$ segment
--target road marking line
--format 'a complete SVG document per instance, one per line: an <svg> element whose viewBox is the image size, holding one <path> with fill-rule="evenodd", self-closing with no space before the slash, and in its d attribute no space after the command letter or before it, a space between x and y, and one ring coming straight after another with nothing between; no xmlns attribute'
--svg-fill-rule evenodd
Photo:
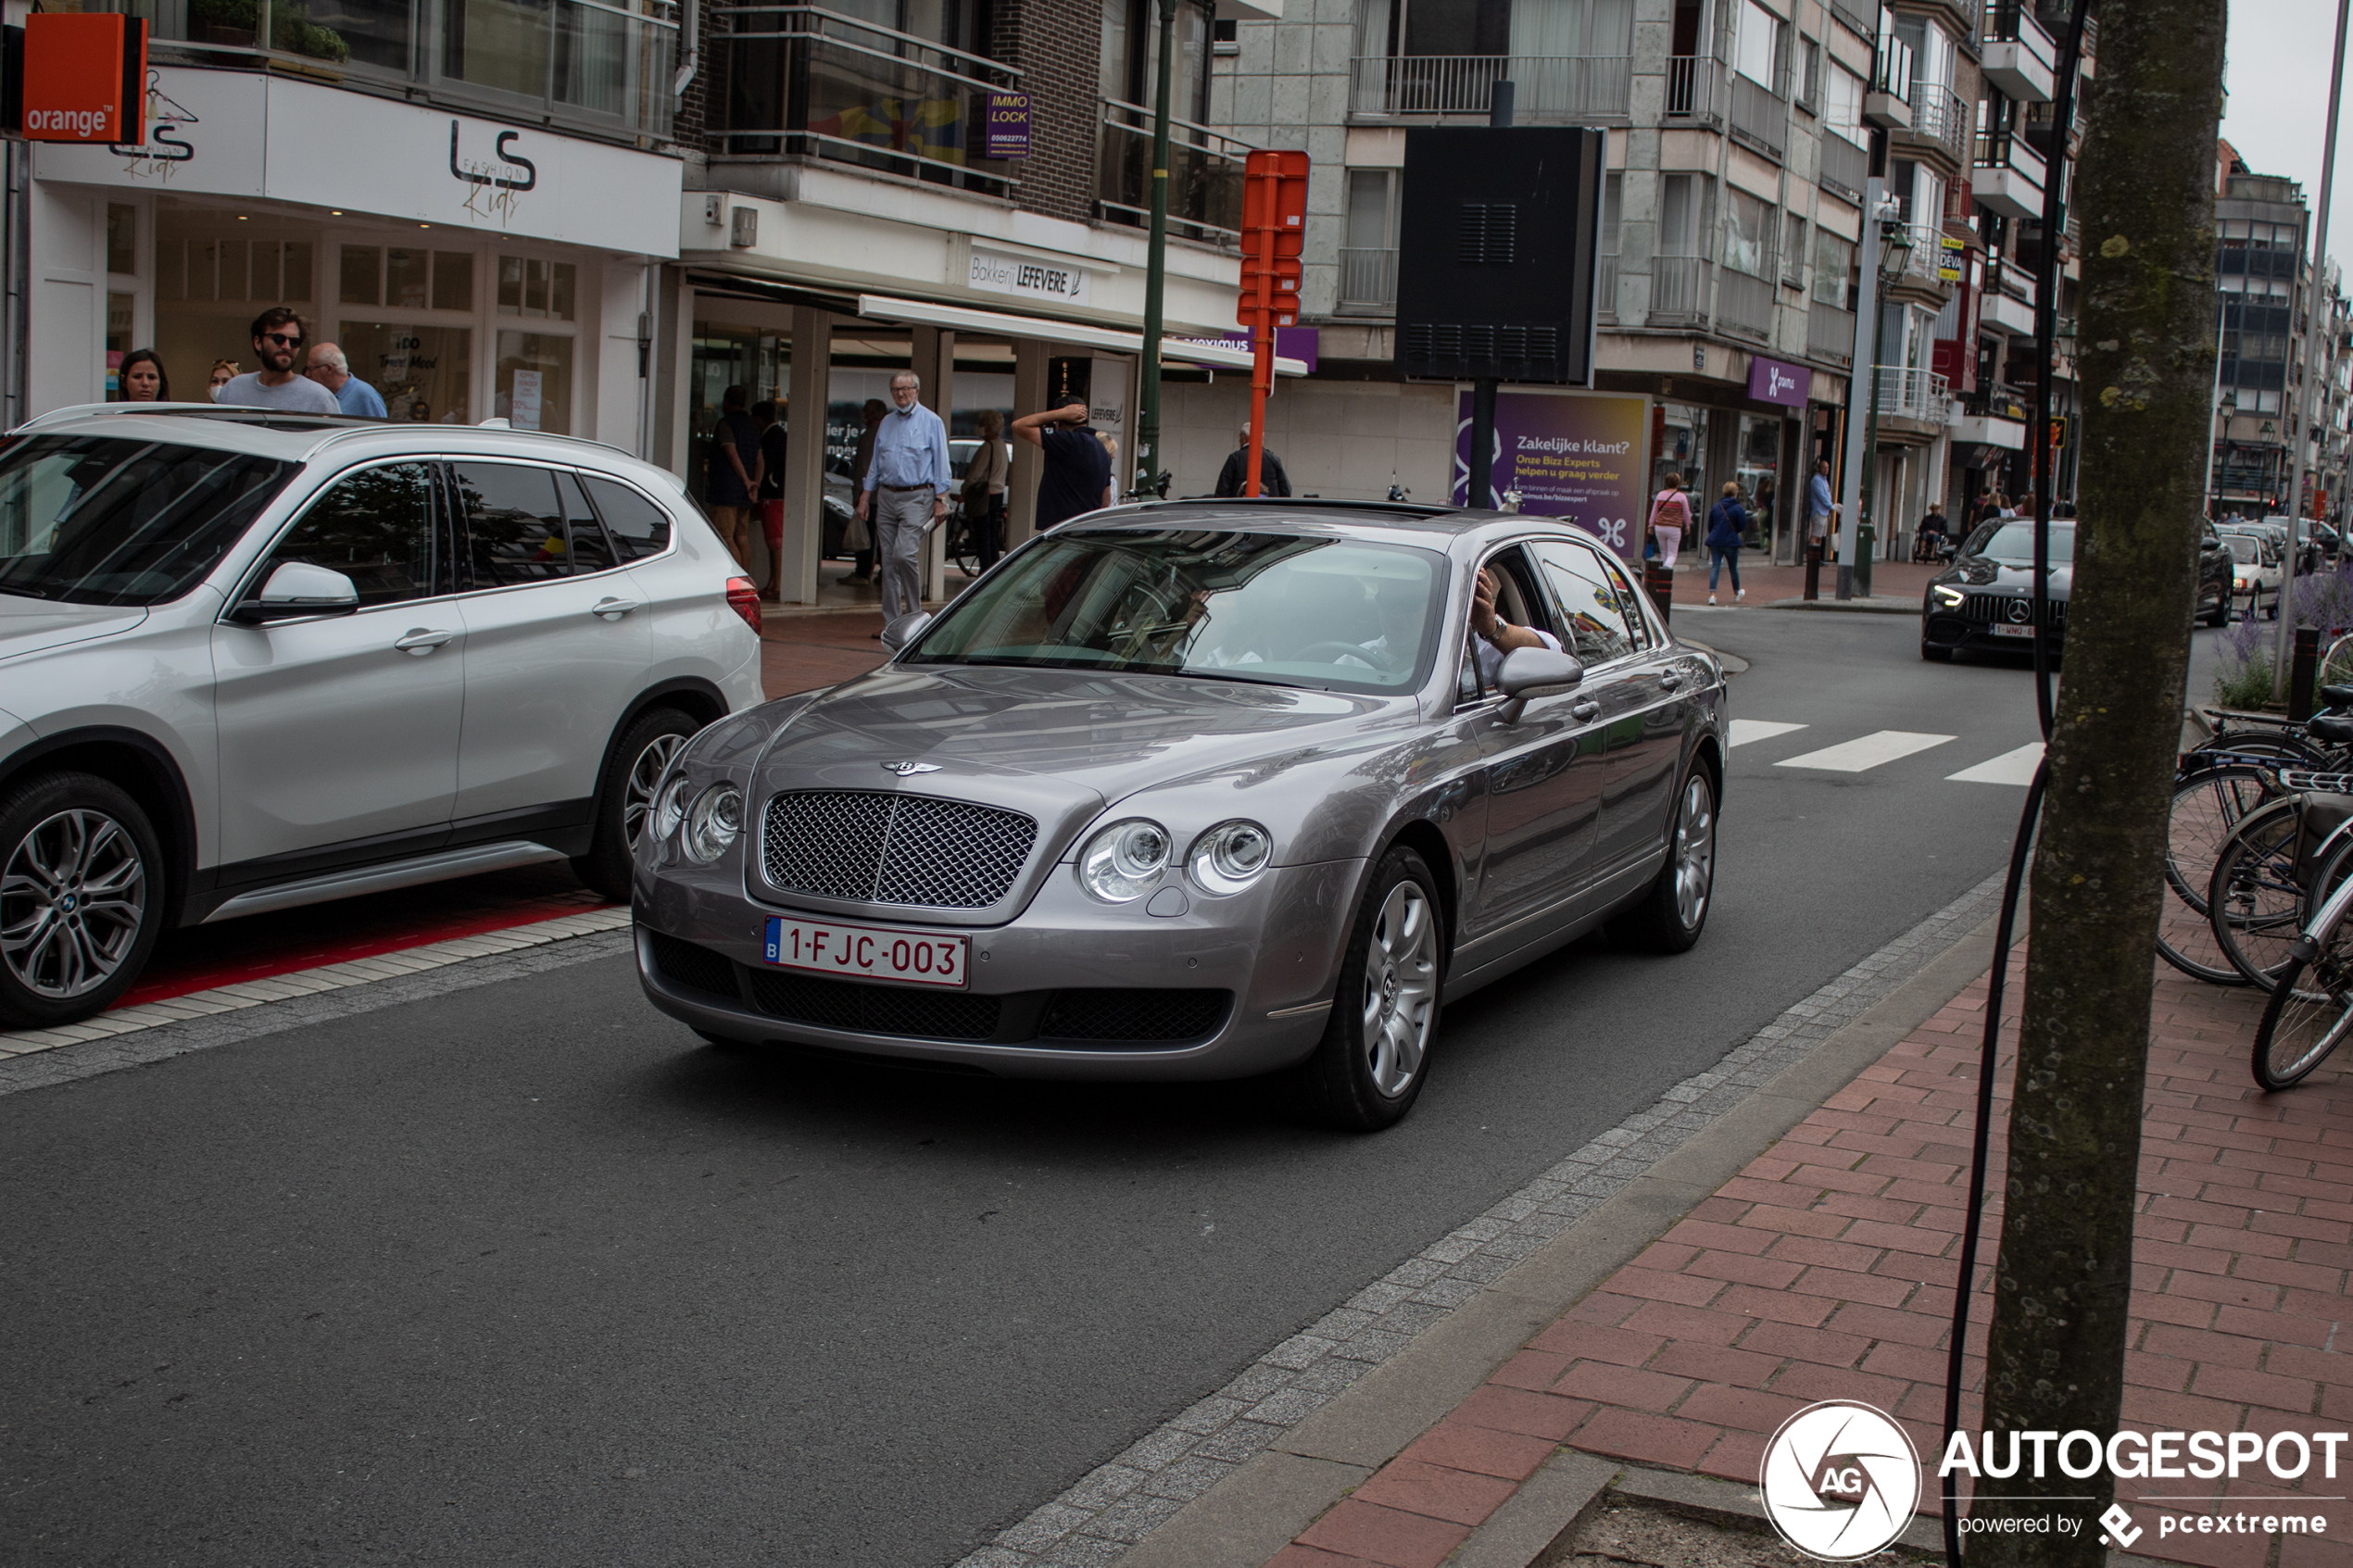
<svg viewBox="0 0 2353 1568"><path fill-rule="evenodd" d="M1888 730L1779 762L1775 766L1858 773L1954 740L1955 736Z"/></svg>
<svg viewBox="0 0 2353 1568"><path fill-rule="evenodd" d="M1806 728L1806 724L1737 719L1732 719L1730 724L1729 746L1735 747L1753 742L1764 740Z"/></svg>
<svg viewBox="0 0 2353 1568"><path fill-rule="evenodd" d="M2043 756L2044 744L2037 741L1947 776L1947 782L1969 782L2020 786L2029 785Z"/></svg>

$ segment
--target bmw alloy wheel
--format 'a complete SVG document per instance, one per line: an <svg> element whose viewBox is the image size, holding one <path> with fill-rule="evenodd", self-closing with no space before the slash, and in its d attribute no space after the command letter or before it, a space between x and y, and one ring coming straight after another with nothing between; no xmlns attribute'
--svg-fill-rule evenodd
<svg viewBox="0 0 2353 1568"><path fill-rule="evenodd" d="M118 973L137 942L146 913L145 865L136 841L123 825L101 811L75 807L38 822L15 847L0 874L0 950L14 979L37 997L62 1001L96 990Z"/></svg>
<svg viewBox="0 0 2353 1568"><path fill-rule="evenodd" d="M1712 890L1715 832L1712 794L1705 770L1694 769L1687 783L1673 845L1677 914L1687 930L1697 927L1705 914Z"/></svg>
<svg viewBox="0 0 2353 1568"><path fill-rule="evenodd" d="M1373 924L1365 959L1361 1037L1370 1075L1378 1093L1394 1098L1410 1085L1420 1069L1436 1019L1438 966L1435 909L1420 885L1406 880L1391 889Z"/></svg>
<svg viewBox="0 0 2353 1568"><path fill-rule="evenodd" d="M689 736L673 734L660 734L641 751L633 763L625 782L623 807L623 822L625 840L633 852L638 847L657 793L672 761L686 744Z"/></svg>

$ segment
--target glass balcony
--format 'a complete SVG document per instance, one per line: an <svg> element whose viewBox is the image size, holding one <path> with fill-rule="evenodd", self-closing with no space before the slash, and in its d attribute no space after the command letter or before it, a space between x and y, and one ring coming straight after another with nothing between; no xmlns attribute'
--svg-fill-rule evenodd
<svg viewBox="0 0 2353 1568"><path fill-rule="evenodd" d="M1243 175L1248 145L1201 125L1173 119L1168 178L1168 232L1182 237L1216 243L1239 243L1242 207ZM1102 100L1101 139L1097 166L1097 210L1105 220L1142 227L1149 223L1154 115L1145 107L1114 100Z"/></svg>
<svg viewBox="0 0 2353 1568"><path fill-rule="evenodd" d="M1003 195L1017 184L1011 162L984 157L988 94L1017 88L1022 73L985 58L823 7L794 5L745 5L716 8L730 31L711 43L714 75L709 145L714 157L812 157Z"/></svg>
<svg viewBox="0 0 2353 1568"><path fill-rule="evenodd" d="M1492 84L1500 78L1514 82L1514 119L1527 123L1585 123L1596 119L1623 119L1628 116L1632 61L1627 56L1551 57L1492 56L1360 56L1353 60L1349 111L1358 120L1439 121L1453 118L1485 120L1491 110Z"/></svg>
<svg viewBox="0 0 2353 1568"><path fill-rule="evenodd" d="M1339 309L1343 313L1389 315L1394 313L1398 275L1398 250L1394 247L1341 247L1339 252L1340 265Z"/></svg>
<svg viewBox="0 0 2353 1568"><path fill-rule="evenodd" d="M149 23L152 60L162 63L273 71L497 117L623 140L647 141L669 135L673 113L672 75L677 54L677 0L96 0L92 7L142 17Z"/></svg>

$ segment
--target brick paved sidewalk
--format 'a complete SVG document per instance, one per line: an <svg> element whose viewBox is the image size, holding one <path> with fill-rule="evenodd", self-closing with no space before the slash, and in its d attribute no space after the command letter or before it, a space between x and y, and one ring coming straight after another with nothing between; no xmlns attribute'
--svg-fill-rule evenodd
<svg viewBox="0 0 2353 1568"><path fill-rule="evenodd" d="M1789 1413L1824 1397L1866 1399L1904 1420L1929 1465L1922 1512L1936 1513L1944 1374L1986 987L1981 978L1496 1371L1485 1386L1274 1558L1268 1568L1416 1567L1443 1562L1559 1447L1755 1484L1765 1438ZM2247 1065L2261 995L2208 986L2161 968L2154 1010L2123 1422L2133 1428L2271 1432L2344 1427L2353 1413L2353 1357L2339 1341L2353 1307L2353 1060L2331 1060L2298 1089L2267 1098L2253 1085ZM2264 1568L2273 1543L2259 1535L2158 1535L2158 1506L2132 1502L2147 1484L2121 1483L2119 1489L2145 1530L2135 1554L2230 1568ZM2335 1538L2286 1537L2275 1568L2353 1564L2353 1507L2316 1500ZM2322 1479L2318 1461L2300 1484L2221 1483L2233 1499L2353 1492L2347 1477ZM2013 960L1991 1191L1997 1197L2022 953ZM1999 1215L1994 1202L1982 1248L1971 1344L1982 1354ZM1971 1360L1963 1424L1974 1424L1982 1360Z"/></svg>

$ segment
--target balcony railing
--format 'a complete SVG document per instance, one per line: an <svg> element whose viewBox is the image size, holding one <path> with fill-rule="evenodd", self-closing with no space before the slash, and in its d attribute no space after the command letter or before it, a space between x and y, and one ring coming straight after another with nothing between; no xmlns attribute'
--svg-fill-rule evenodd
<svg viewBox="0 0 2353 1568"><path fill-rule="evenodd" d="M1000 194L1017 183L1011 164L983 157L988 94L1019 85L1019 70L818 6L738 5L714 10L731 29L721 42L710 117L711 151L718 156L814 156Z"/></svg>
<svg viewBox="0 0 2353 1568"><path fill-rule="evenodd" d="M1619 266L1619 255L1613 253L1598 257L1595 287L1597 315L1604 320L1615 321L1617 314L1617 291Z"/></svg>
<svg viewBox="0 0 2353 1568"><path fill-rule="evenodd" d="M676 0L417 0L412 4L337 5L291 0L92 0L81 8L130 14L146 19L154 62L279 72L526 122L623 139L666 136L671 129L678 23Z"/></svg>
<svg viewBox="0 0 2353 1568"><path fill-rule="evenodd" d="M1909 224L1899 226L1910 245L1900 281L1914 285L1937 285L1949 282L1939 275L1944 252L1941 245L1942 230L1931 225Z"/></svg>
<svg viewBox="0 0 2353 1568"><path fill-rule="evenodd" d="M1730 73L1730 131L1735 139L1747 143L1779 160L1786 154L1789 111L1787 103L1768 88L1736 71Z"/></svg>
<svg viewBox="0 0 2353 1568"><path fill-rule="evenodd" d="M1718 330L1768 341L1770 337L1772 311L1775 300L1775 287L1770 279L1749 276L1728 266L1719 271L1715 318Z"/></svg>
<svg viewBox="0 0 2353 1568"><path fill-rule="evenodd" d="M1222 242L1239 241L1242 209L1243 173L1248 145L1205 127L1173 119L1167 199L1170 232L1188 238ZM1102 100L1101 142L1097 164L1097 210L1108 220L1139 226L1149 225L1154 132L1151 109L1114 100Z"/></svg>
<svg viewBox="0 0 2353 1568"><path fill-rule="evenodd" d="M1971 107L1946 87L1915 82L1911 100L1913 122L1908 133L1913 139L1937 144L1958 164L1969 163L1973 117Z"/></svg>
<svg viewBox="0 0 2353 1568"><path fill-rule="evenodd" d="M1828 0L1830 12L1868 43L1876 38L1878 33L1877 18L1880 7L1876 0Z"/></svg>
<svg viewBox="0 0 2353 1568"><path fill-rule="evenodd" d="M1652 296L1646 324L1654 326L1703 326L1706 320L1708 265L1705 258L1692 257L1658 257L1652 262Z"/></svg>
<svg viewBox="0 0 2353 1568"><path fill-rule="evenodd" d="M1931 422L1943 422L1949 417L1950 400L1947 379L1944 375L1920 370L1881 365L1875 370L1877 412L1883 417L1898 417Z"/></svg>
<svg viewBox="0 0 2353 1568"><path fill-rule="evenodd" d="M1555 57L1490 56L1361 56L1353 59L1349 113L1358 119L1438 120L1454 117L1485 119L1490 113L1493 83L1501 78L1514 82L1514 116L1518 121L1581 123L1594 119L1621 119L1628 116L1632 61L1627 56Z"/></svg>
<svg viewBox="0 0 2353 1568"><path fill-rule="evenodd" d="M1819 139L1818 181L1821 185L1857 203L1862 200L1869 170L1869 153L1836 132L1825 129Z"/></svg>
<svg viewBox="0 0 2353 1568"><path fill-rule="evenodd" d="M1341 247L1339 252L1340 267L1339 308L1345 313L1390 314L1394 312L1398 277L1398 250L1394 247Z"/></svg>
<svg viewBox="0 0 2353 1568"><path fill-rule="evenodd" d="M1809 308L1807 350L1810 357L1844 366L1852 364L1856 331L1856 314L1817 300Z"/></svg>
<svg viewBox="0 0 2353 1568"><path fill-rule="evenodd" d="M1880 40L1878 50L1878 68L1872 81L1871 91L1888 94L1907 104L1912 102L1915 83L1913 78L1914 54L1908 43L1891 34Z"/></svg>
<svg viewBox="0 0 2353 1568"><path fill-rule="evenodd" d="M2027 178L2039 189L2046 178L2047 165L2045 159L2021 136L2003 132L1997 134L1981 134L1974 138L1974 166L1978 168L2014 170Z"/></svg>
<svg viewBox="0 0 2353 1568"><path fill-rule="evenodd" d="M1720 100L1723 68L1719 63L1706 56L1668 56L1663 110L1667 119L1720 125L1724 115Z"/></svg>

